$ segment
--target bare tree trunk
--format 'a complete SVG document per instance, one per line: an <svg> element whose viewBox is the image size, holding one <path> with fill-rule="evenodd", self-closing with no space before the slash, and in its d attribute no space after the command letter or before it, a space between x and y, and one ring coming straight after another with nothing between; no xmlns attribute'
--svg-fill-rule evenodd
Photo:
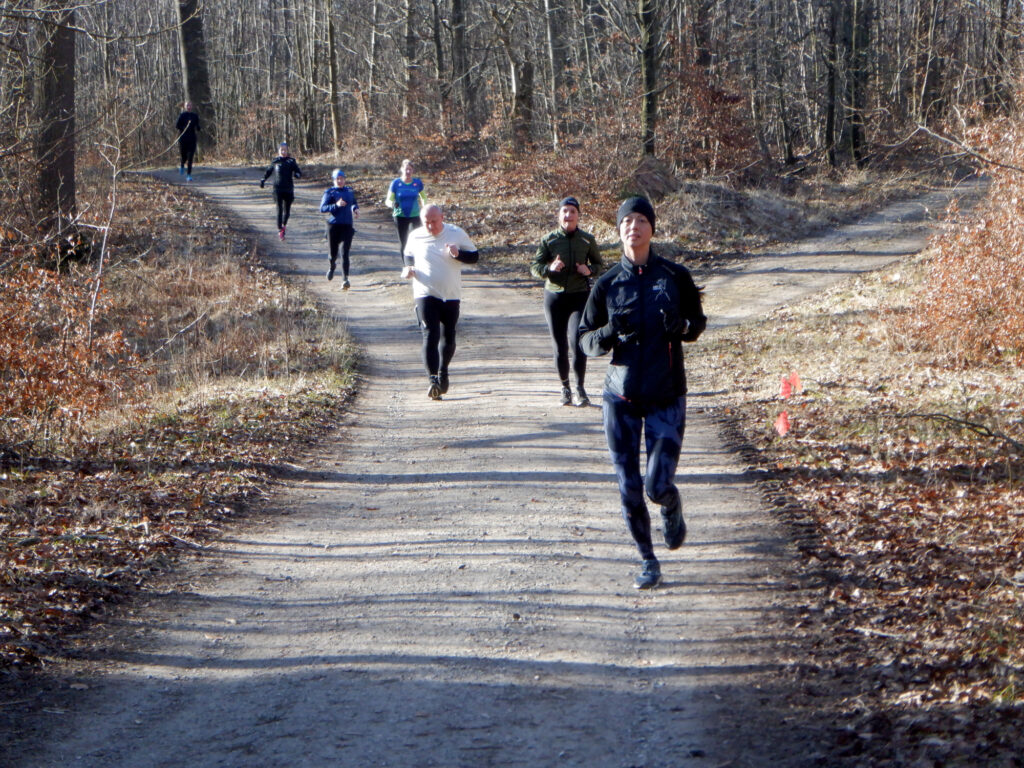
<svg viewBox="0 0 1024 768"><path fill-rule="evenodd" d="M826 59L827 85L825 137L828 158L831 166L837 168L838 160L836 149L838 141L838 123L837 119L838 111L838 70L839 50L838 37L839 11L833 1L829 21L829 34Z"/></svg>
<svg viewBox="0 0 1024 768"><path fill-rule="evenodd" d="M375 113L375 100L377 65L378 47L379 0L373 0L371 15L368 73L366 100L364 106L364 130L368 132Z"/></svg>
<svg viewBox="0 0 1024 768"><path fill-rule="evenodd" d="M466 29L465 0L452 0L451 20L452 36L452 92L458 94L460 111L463 116L461 127L466 127L475 123L473 116L475 99L472 92L466 48Z"/></svg>
<svg viewBox="0 0 1024 768"><path fill-rule="evenodd" d="M60 232L69 226L76 213L75 142L75 98L76 77L75 56L75 4L69 4L55 9L51 2L39 0L38 7L41 17L37 27L38 50L34 100L39 131L36 143L38 165L36 207L43 230Z"/></svg>
<svg viewBox="0 0 1024 768"><path fill-rule="evenodd" d="M198 0L180 0L177 4L179 27L179 47L186 98L192 101L200 115L203 129L199 136L200 143L209 146L214 134L214 109L212 101L202 18L200 13Z"/></svg>
<svg viewBox="0 0 1024 768"><path fill-rule="evenodd" d="M559 0L544 0L546 34L550 73L550 123L552 135L552 149L557 152L560 147L560 133L563 120L563 108L561 97L564 90L564 46L560 30L564 27L564 16Z"/></svg>
<svg viewBox="0 0 1024 768"><path fill-rule="evenodd" d="M342 147L341 110L339 101L336 40L334 20L331 11L331 0L325 0L325 7L328 26L328 54L329 76L329 93L331 120L334 150L339 160Z"/></svg>
<svg viewBox="0 0 1024 768"><path fill-rule="evenodd" d="M450 107L451 89L450 82L444 78L444 56L441 33L441 14L438 0L432 0L432 39L435 51L435 81L439 87L438 122L442 135L446 137L450 135Z"/></svg>
<svg viewBox="0 0 1024 768"><path fill-rule="evenodd" d="M526 58L513 61L513 88L514 92L512 121L514 150L518 152L528 149L531 144L531 130L533 114L534 68L532 61Z"/></svg>
<svg viewBox="0 0 1024 768"><path fill-rule="evenodd" d="M410 114L410 103L415 92L416 84L415 70L416 66L415 58L416 48L416 42L414 20L414 7L413 0L404 0L405 32L404 58L405 62L405 91L402 106L402 116L403 120L408 118Z"/></svg>
<svg viewBox="0 0 1024 768"><path fill-rule="evenodd" d="M642 82L644 90L642 102L641 123L643 154L653 156L655 152L655 144L657 113L658 47L657 0L638 0L638 11L641 33L641 53L640 58Z"/></svg>

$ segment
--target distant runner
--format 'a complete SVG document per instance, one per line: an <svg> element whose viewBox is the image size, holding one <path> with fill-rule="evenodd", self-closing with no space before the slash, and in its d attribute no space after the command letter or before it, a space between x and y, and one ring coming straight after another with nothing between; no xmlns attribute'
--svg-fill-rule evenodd
<svg viewBox="0 0 1024 768"><path fill-rule="evenodd" d="M404 256L408 235L411 230L420 226L421 206L425 204L425 198L423 194L424 186L421 179L412 177L413 168L412 163L409 159L404 159L401 164L399 177L391 181L385 203L392 208L392 213L400 241L400 253Z"/></svg>
<svg viewBox="0 0 1024 768"><path fill-rule="evenodd" d="M192 173L193 161L197 146L197 135L201 128L198 114L194 110L192 102L187 100L183 106L183 111L179 114L175 126L178 133L178 141L180 156L180 162L179 175L187 175L187 181L192 181Z"/></svg>
<svg viewBox="0 0 1024 768"><path fill-rule="evenodd" d="M460 315L461 273L464 265L477 263L479 255L473 242L462 228L443 222L443 210L438 205L430 204L422 209L423 227L411 231L404 253L405 266L402 272L402 278L413 280L413 295L423 340L422 355L429 381L427 396L438 401L449 389L449 366L456 349L456 326Z"/></svg>
<svg viewBox="0 0 1024 768"><path fill-rule="evenodd" d="M350 250L354 232L354 219L359 217L359 208L353 189L347 185L344 171L339 168L332 172L333 185L324 192L321 200L320 211L328 214L327 227L329 246L329 268L326 276L328 281L332 280L335 274L339 243L342 247L342 264L343 278L342 289L347 290L350 286L349 276L350 260Z"/></svg>
<svg viewBox="0 0 1024 768"><path fill-rule="evenodd" d="M287 142L282 142L279 146L279 155L274 158L260 182L260 187L264 188L266 179L272 175L274 176L273 185L274 194L277 206L277 222L279 238L284 241L291 207L294 200L294 189L293 178L301 178L302 174L295 160L290 156Z"/></svg>
<svg viewBox="0 0 1024 768"><path fill-rule="evenodd" d="M648 199L634 196L624 201L617 212L617 225L623 248L623 258L597 281L589 297L580 326L582 347L588 355L598 356L613 352L604 383L603 400L604 428L619 487L622 513L644 563L634 585L639 589L654 589L661 581L661 568L653 550L650 515L643 494L661 506L664 538L670 551L681 547L687 534L679 491L674 482L685 427L686 385L681 341L694 342L706 327L700 292L686 268L656 255L651 246L656 215ZM640 434L645 438L647 459L646 479L640 473Z"/></svg>
<svg viewBox="0 0 1024 768"><path fill-rule="evenodd" d="M561 404L570 407L573 403L569 377L570 357L575 380L577 406L590 406L590 401L584 387L587 358L579 344L578 326L591 288L591 277L601 270L602 261L595 238L590 234L578 228L581 207L575 197L567 197L560 202L558 216L559 228L546 235L541 242L531 266L532 276L545 281L544 310L552 340L556 368L561 384Z"/></svg>

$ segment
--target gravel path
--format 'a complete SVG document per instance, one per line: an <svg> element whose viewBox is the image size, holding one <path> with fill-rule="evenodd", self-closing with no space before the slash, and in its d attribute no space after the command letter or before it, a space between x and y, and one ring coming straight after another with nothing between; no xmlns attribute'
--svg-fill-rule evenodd
<svg viewBox="0 0 1024 768"><path fill-rule="evenodd" d="M352 290L326 281L318 187L300 187L286 243L276 241L270 197L253 186L257 170L201 168L193 186L266 235L266 246L277 267L313 284L366 352L361 390L341 428L296 468L266 514L224 536L212 553L185 566L179 589L154 596L106 625L97 652L57 672L6 738L0 764L21 768L153 766L586 766L590 768L804 765L814 762L815 730L789 722L777 673L785 662L785 613L793 552L762 506L753 474L730 452L700 408L711 397L692 381L690 420L679 473L690 537L678 553L659 547L665 586L647 594L631 588L637 560L619 511L598 408L560 407L539 290L528 296L477 270L468 270L450 393L440 403L427 399L409 286L398 278L397 239L389 220L364 214L353 247ZM774 306L919 249L931 223L920 202L785 253L768 253L716 275L701 275L713 328L755 317ZM587 374L592 396L599 393L605 362L598 359Z"/></svg>

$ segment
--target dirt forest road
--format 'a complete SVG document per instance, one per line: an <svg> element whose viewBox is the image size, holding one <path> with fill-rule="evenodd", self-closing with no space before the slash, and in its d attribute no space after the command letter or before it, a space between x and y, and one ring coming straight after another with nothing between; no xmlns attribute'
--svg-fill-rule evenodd
<svg viewBox="0 0 1024 768"><path fill-rule="evenodd" d="M354 243L351 291L326 280L319 184L300 187L284 245L274 235L271 196L256 187L257 169L200 169L193 185L241 223L266 233L265 244L276 267L310 283L366 351L361 391L340 429L292 471L269 511L224 537L208 554L184 567L178 590L156 595L102 629L110 642L58 672L4 748L3 764L11 767L330 766L587 766L591 768L710 766L798 766L818 763L815 726L789 720L776 673L787 660L778 645L792 551L764 509L753 476L728 449L701 408L712 396L693 381L680 478L690 538L678 553L658 547L666 579L661 589L639 594L631 585L638 562L622 520L597 408L559 407L540 294L513 290L478 270L468 270L450 393L439 403L427 399L409 286L399 279L397 240L390 220L365 208ZM920 249L931 223L921 202L894 207L866 223L782 254L767 253L717 274L701 274L713 328L758 316L769 308ZM587 373L592 395L599 393L605 362L599 359ZM934 213L945 205L938 197L924 204Z"/></svg>

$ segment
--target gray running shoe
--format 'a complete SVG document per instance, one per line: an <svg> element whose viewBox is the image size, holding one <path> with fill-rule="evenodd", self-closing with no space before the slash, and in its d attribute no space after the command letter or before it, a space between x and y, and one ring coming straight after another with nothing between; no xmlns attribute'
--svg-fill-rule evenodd
<svg viewBox="0 0 1024 768"><path fill-rule="evenodd" d="M350 288L350 284L349 280L346 276L343 281L342 286L343 290L347 290Z"/></svg>
<svg viewBox="0 0 1024 768"><path fill-rule="evenodd" d="M643 590L652 589L661 583L661 571L659 561L653 558L643 560L643 567L641 573L636 577L634 586L637 589Z"/></svg>
<svg viewBox="0 0 1024 768"><path fill-rule="evenodd" d="M428 397L434 400L440 400L442 393L438 376L430 376L430 384L427 393Z"/></svg>
<svg viewBox="0 0 1024 768"><path fill-rule="evenodd" d="M564 406L572 406L572 397L571 390L567 387L563 387L560 400L560 404Z"/></svg>
<svg viewBox="0 0 1024 768"><path fill-rule="evenodd" d="M579 407L588 407L591 403L583 386L578 386L576 389L576 396L577 400L576 405Z"/></svg>
<svg viewBox="0 0 1024 768"><path fill-rule="evenodd" d="M326 274L326 279L329 281L333 280L335 272L335 265L331 264Z"/></svg>

